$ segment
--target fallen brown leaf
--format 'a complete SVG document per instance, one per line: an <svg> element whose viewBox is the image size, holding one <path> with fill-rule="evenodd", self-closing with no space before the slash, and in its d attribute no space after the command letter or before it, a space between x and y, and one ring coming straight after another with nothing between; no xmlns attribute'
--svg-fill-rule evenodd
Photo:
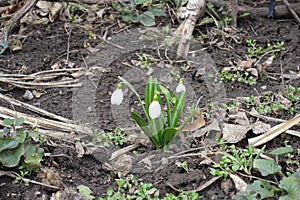
<svg viewBox="0 0 300 200"><path fill-rule="evenodd" d="M206 123L201 112L197 112L196 114L197 118L194 122L187 124L186 125L183 129L182 131L194 131L201 128L201 127L205 126Z"/></svg>

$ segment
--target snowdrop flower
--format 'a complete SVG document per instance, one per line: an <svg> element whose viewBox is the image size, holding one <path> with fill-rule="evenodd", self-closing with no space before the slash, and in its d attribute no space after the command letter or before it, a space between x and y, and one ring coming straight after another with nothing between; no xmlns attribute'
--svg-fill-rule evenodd
<svg viewBox="0 0 300 200"><path fill-rule="evenodd" d="M149 107L149 114L152 119L155 119L159 117L161 113L161 106L158 101L157 98L157 94L154 95L154 100L152 102Z"/></svg>
<svg viewBox="0 0 300 200"><path fill-rule="evenodd" d="M184 85L183 84L182 79L180 79L179 83L176 88L176 93L180 93L181 92L186 91L186 89Z"/></svg>
<svg viewBox="0 0 300 200"><path fill-rule="evenodd" d="M123 96L122 85L120 84L119 83L117 88L113 93L111 97L111 104L115 105L119 105L121 104L123 100Z"/></svg>

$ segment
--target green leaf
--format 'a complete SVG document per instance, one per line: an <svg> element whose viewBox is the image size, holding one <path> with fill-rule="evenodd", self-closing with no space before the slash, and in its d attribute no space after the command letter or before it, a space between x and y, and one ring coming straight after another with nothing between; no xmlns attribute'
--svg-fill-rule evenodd
<svg viewBox="0 0 300 200"><path fill-rule="evenodd" d="M9 118L7 118L3 120L3 125L6 126L13 126L14 125L14 121L16 120Z"/></svg>
<svg viewBox="0 0 300 200"><path fill-rule="evenodd" d="M33 141L35 142L39 142L40 136L37 132L33 131L28 131L28 135L31 139L32 138Z"/></svg>
<svg viewBox="0 0 300 200"><path fill-rule="evenodd" d="M172 113L172 120L170 126L172 127L176 127L178 123L178 121L182 112L183 108L185 104L186 96L186 92L184 91L180 93L179 96L176 100L176 102L174 106L174 109Z"/></svg>
<svg viewBox="0 0 300 200"><path fill-rule="evenodd" d="M277 156L284 155L290 153L294 152L293 151L293 148L289 145L285 146L287 147L281 147L276 149L269 153L272 155Z"/></svg>
<svg viewBox="0 0 300 200"><path fill-rule="evenodd" d="M147 124L143 118L137 113L132 111L131 113L133 118L136 122L146 135L147 137L151 137L152 135L149 129Z"/></svg>
<svg viewBox="0 0 300 200"><path fill-rule="evenodd" d="M262 180L256 180L256 181L247 187L247 190L253 191L257 192L260 196L260 199L263 199L269 197L273 197L274 195L275 187L271 185L270 184L269 182Z"/></svg>
<svg viewBox="0 0 300 200"><path fill-rule="evenodd" d="M155 138L155 139L158 143L159 146L163 146L162 145L161 135L164 128L163 117L161 113L160 117L159 117L155 119L151 119L149 124L150 126L150 130L152 134Z"/></svg>
<svg viewBox="0 0 300 200"><path fill-rule="evenodd" d="M240 167L240 165L238 164L233 164L232 169L234 172L238 171Z"/></svg>
<svg viewBox="0 0 300 200"><path fill-rule="evenodd" d="M155 24L155 16L153 15L154 14L148 11L147 11L142 14L141 15L140 21L143 25L148 27L150 26L154 26Z"/></svg>
<svg viewBox="0 0 300 200"><path fill-rule="evenodd" d="M165 9L165 7L160 5L161 6L150 6L148 7L148 11L150 12L155 16L166 16Z"/></svg>
<svg viewBox="0 0 300 200"><path fill-rule="evenodd" d="M27 167L29 170L33 170L39 168L40 166L40 162L41 162L44 155L44 149L39 147L38 145L33 145L29 144L25 146L25 151L24 155L25 159L24 161L27 165Z"/></svg>
<svg viewBox="0 0 300 200"><path fill-rule="evenodd" d="M291 176L292 177L287 177L283 178L280 182L279 187L283 189L287 192L287 195L284 196L279 198L281 200L292 200L299 199L300 197L300 178L298 178Z"/></svg>
<svg viewBox="0 0 300 200"><path fill-rule="evenodd" d="M17 140L9 138L0 138L0 152L1 152L8 149L12 149L16 148L19 144L19 142Z"/></svg>
<svg viewBox="0 0 300 200"><path fill-rule="evenodd" d="M263 176L266 176L272 174L280 173L281 171L281 166L276 163L276 162L272 160L262 159L255 159L253 163L253 167L258 169Z"/></svg>
<svg viewBox="0 0 300 200"><path fill-rule="evenodd" d="M18 132L18 135L13 139L15 139L20 143L24 143L25 140L27 136L27 134L24 130L23 132Z"/></svg>
<svg viewBox="0 0 300 200"><path fill-rule="evenodd" d="M182 6L187 3L188 0L174 0L174 1L176 5L176 7L178 7Z"/></svg>
<svg viewBox="0 0 300 200"><path fill-rule="evenodd" d="M129 15L122 15L121 20L124 22L128 22L126 23L131 22L132 22L132 17Z"/></svg>
<svg viewBox="0 0 300 200"><path fill-rule="evenodd" d="M156 136L153 135L144 119L137 113L135 112L131 112L133 118L142 130L144 133L150 140L155 147L159 146L159 143Z"/></svg>
<svg viewBox="0 0 300 200"><path fill-rule="evenodd" d="M15 126L19 126L23 124L25 120L25 119L21 117L22 118L17 118L15 121Z"/></svg>
<svg viewBox="0 0 300 200"><path fill-rule="evenodd" d="M170 93L168 89L162 86L159 86L166 99L167 113L167 121L169 126L171 124L172 116L171 104L171 100L172 98Z"/></svg>
<svg viewBox="0 0 300 200"><path fill-rule="evenodd" d="M163 145L164 147L170 144L170 142L172 142L175 138L178 133L178 130L175 128L171 127L167 127L166 130L165 128L162 134L163 136L162 140L163 138Z"/></svg>
<svg viewBox="0 0 300 200"><path fill-rule="evenodd" d="M83 198L84 196L86 200L87 199L91 200L95 198L95 197L91 195L92 193L91 189L89 187L82 185L80 185L76 188L80 191L78 192L83 195Z"/></svg>
<svg viewBox="0 0 300 200"><path fill-rule="evenodd" d="M112 2L111 4L113 8L120 12L121 10L122 12L123 7L118 3Z"/></svg>
<svg viewBox="0 0 300 200"><path fill-rule="evenodd" d="M148 79L146 86L145 93L145 105L147 112L149 111L149 107L152 101L153 101L154 93L154 79L150 76Z"/></svg>
<svg viewBox="0 0 300 200"><path fill-rule="evenodd" d="M255 200L268 198L274 197L274 193L276 188L268 183L269 182L261 180L257 180L252 183L252 184L247 186L246 191L242 191L236 194L233 198L233 199L240 200Z"/></svg>
<svg viewBox="0 0 300 200"><path fill-rule="evenodd" d="M144 4L146 4L148 0L134 0L135 4L139 5Z"/></svg>
<svg viewBox="0 0 300 200"><path fill-rule="evenodd" d="M4 151L0 152L0 160L3 166L8 167L13 167L17 166L19 162L22 155L24 155L24 153L25 149L23 144L20 144L17 148Z"/></svg>

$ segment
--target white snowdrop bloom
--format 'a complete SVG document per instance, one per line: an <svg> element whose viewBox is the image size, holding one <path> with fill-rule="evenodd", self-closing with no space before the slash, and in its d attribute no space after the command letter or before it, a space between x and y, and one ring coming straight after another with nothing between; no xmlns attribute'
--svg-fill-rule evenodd
<svg viewBox="0 0 300 200"><path fill-rule="evenodd" d="M149 107L149 114L152 119L155 119L159 117L161 113L161 106L157 100L156 100L152 101L152 102Z"/></svg>
<svg viewBox="0 0 300 200"><path fill-rule="evenodd" d="M176 88L176 93L180 93L181 92L186 91L186 88L183 84L181 79L179 82L179 83Z"/></svg>
<svg viewBox="0 0 300 200"><path fill-rule="evenodd" d="M111 97L111 104L116 105L120 105L122 103L123 99L123 94L122 87L119 83L118 87L113 93Z"/></svg>

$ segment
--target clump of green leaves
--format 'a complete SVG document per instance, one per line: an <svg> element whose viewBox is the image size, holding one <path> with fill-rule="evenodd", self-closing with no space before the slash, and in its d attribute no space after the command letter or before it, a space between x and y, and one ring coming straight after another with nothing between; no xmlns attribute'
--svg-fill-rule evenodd
<svg viewBox="0 0 300 200"><path fill-rule="evenodd" d="M300 193L300 169L298 166L298 170L292 174L288 174L290 175L286 177L282 171L282 166L278 162L278 157L284 157L288 155L294 151L290 145L286 145L285 147L281 147L274 150L269 154L275 157L275 160L267 159L260 159L258 158L254 160L253 166L260 172L262 176L266 177L270 175L280 175L281 179L278 186L272 184L266 180L256 180L251 184L247 186L246 191L241 191L235 195L234 199L239 200L245 199L254 200L270 198L274 198L277 193L280 200L293 199L299 199Z"/></svg>
<svg viewBox="0 0 300 200"><path fill-rule="evenodd" d="M122 81L119 85L126 85L135 95L138 100L141 107L146 120L142 116L136 112L132 111L131 113L133 118L138 125L141 129L154 145L156 149L163 149L167 148L169 144L173 141L178 134L184 127L187 123L198 111L199 109L193 108L190 115L179 125L179 121L186 101L186 93L185 86L180 82L176 89L176 94L171 94L168 88L158 84L157 79L150 76L148 79L145 90L145 99L143 103L140 96L134 88L128 81L121 77L118 78ZM112 101L113 103L117 96L117 91L119 95L119 100L122 100L123 98L121 89L117 89L112 95ZM162 104L161 94L163 94L165 103L166 111L165 115ZM116 104L118 105L121 104L121 101Z"/></svg>
<svg viewBox="0 0 300 200"><path fill-rule="evenodd" d="M221 80L225 82L239 82L244 83L248 85L252 85L255 84L255 81L253 77L249 72L245 71L246 72L236 71L224 71L219 75Z"/></svg>
<svg viewBox="0 0 300 200"><path fill-rule="evenodd" d="M163 198L159 198L159 191L158 189L153 187L154 186L150 183L144 183L142 179L138 179L132 175L131 174L125 177L126 178L121 178L121 176L119 173L119 178L115 180L119 188L115 191L111 188L107 190L106 195L106 197L101 197L97 200L105 200L126 199L130 199L151 200L160 200L158 199L167 200L179 200L183 199L192 200L197 200L200 198L199 194L193 191L187 192L181 192L177 197L176 195L167 193L165 197Z"/></svg>
<svg viewBox="0 0 300 200"><path fill-rule="evenodd" d="M33 131L27 129L22 126L24 122L24 118L18 118L14 119L6 118L3 122L4 129L0 131L0 162L3 166L8 167L15 167L19 165L21 161L21 157L25 158L23 162L24 162L23 166L25 166L27 170L34 170L40 167L40 163L43 157L44 153L44 149L39 146L44 140L37 132Z"/></svg>
<svg viewBox="0 0 300 200"><path fill-rule="evenodd" d="M99 132L96 130L94 131L92 136L93 140L93 142L97 142L102 143L105 147L109 147L112 145L117 146L121 146L127 142L127 137L126 139L127 133L128 132L122 130L118 128L117 128L113 131L115 132Z"/></svg>
<svg viewBox="0 0 300 200"><path fill-rule="evenodd" d="M251 174L251 170L253 167L253 163L255 158L258 158L262 151L256 151L254 147L250 146L246 149L238 149L234 146L236 145L232 145L226 150L228 151L224 152L220 162L219 163L215 163L210 169L210 173L215 176L222 176L226 179L229 173L233 173L239 171L243 171L247 174L249 175Z"/></svg>
<svg viewBox="0 0 300 200"><path fill-rule="evenodd" d="M169 1L147 0L133 0L126 3L121 1L112 3L112 7L118 11L119 13L120 11L122 21L126 22L135 23L140 23L145 26L154 26L156 23L155 18L158 17L162 16L166 16L166 12L167 4L174 7L175 6L180 6L182 2L177 0L173 1Z"/></svg>
<svg viewBox="0 0 300 200"><path fill-rule="evenodd" d="M247 51L250 58L258 58L262 55L267 53L270 52L272 56L274 56L276 55L275 52L282 51L283 51L286 49L282 46L284 46L284 42L277 42L277 43L272 45L272 44L269 43L268 42L266 47L259 46L256 41L257 40L250 39L248 40L246 40L247 46Z"/></svg>

